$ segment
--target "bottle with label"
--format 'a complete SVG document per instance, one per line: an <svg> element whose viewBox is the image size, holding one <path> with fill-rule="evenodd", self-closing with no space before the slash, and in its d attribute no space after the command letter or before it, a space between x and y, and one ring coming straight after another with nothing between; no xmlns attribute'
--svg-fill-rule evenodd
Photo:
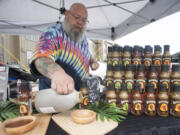
<svg viewBox="0 0 180 135"><path fill-rule="evenodd" d="M106 77L106 87L107 87L111 84L113 84L113 68L111 64L107 64Z"/></svg>
<svg viewBox="0 0 180 135"><path fill-rule="evenodd" d="M107 64L111 64L112 66L112 55L113 47L109 46L108 45L108 49L107 60Z"/></svg>
<svg viewBox="0 0 180 135"><path fill-rule="evenodd" d="M161 46L157 45L155 45L154 48L153 62L153 64L155 64L159 66L160 67L162 63L162 56L161 52L162 54L162 50Z"/></svg>
<svg viewBox="0 0 180 135"><path fill-rule="evenodd" d="M152 64L150 68L150 71L148 75L148 83L150 83L154 85L155 93L159 92L158 91L158 74L157 67L158 69L157 65Z"/></svg>
<svg viewBox="0 0 180 135"><path fill-rule="evenodd" d="M167 65L163 64L161 69L160 78L159 76L160 82L160 83L165 84L168 90L168 95L170 92L170 78L169 65Z"/></svg>
<svg viewBox="0 0 180 135"><path fill-rule="evenodd" d="M176 117L180 117L180 84L175 84L174 87L174 89L171 95L171 101L170 114Z"/></svg>
<svg viewBox="0 0 180 135"><path fill-rule="evenodd" d="M122 67L122 65L116 65L113 69L114 73L113 75L115 90L117 94L118 94L121 89L121 87L123 76L121 71L123 70Z"/></svg>
<svg viewBox="0 0 180 135"><path fill-rule="evenodd" d="M171 80L171 86L173 86L175 84L180 84L180 65L178 64L173 64L172 67ZM170 88L173 89L173 87Z"/></svg>
<svg viewBox="0 0 180 135"><path fill-rule="evenodd" d="M79 95L80 101L80 108L87 108L88 102L88 90L87 85L85 80L82 80L81 83L80 91Z"/></svg>
<svg viewBox="0 0 180 135"><path fill-rule="evenodd" d="M132 50L130 46L124 46L123 51L123 64L126 68L126 65L131 64L131 54Z"/></svg>
<svg viewBox="0 0 180 135"><path fill-rule="evenodd" d="M165 84L160 84L160 87L157 100L157 112L159 116L167 117L169 114L169 101L168 90Z"/></svg>
<svg viewBox="0 0 180 135"><path fill-rule="evenodd" d="M156 114L156 97L154 89L154 85L152 84L148 84L146 87L147 94L146 95L145 111L146 115L151 116L155 116Z"/></svg>
<svg viewBox="0 0 180 135"><path fill-rule="evenodd" d="M142 99L143 103L145 102L146 90L145 92L146 82L145 67L145 65L141 64L139 65L138 66L138 70L136 76L136 83L140 84L140 91L142 95Z"/></svg>
<svg viewBox="0 0 180 135"><path fill-rule="evenodd" d="M134 84L134 78L133 65L131 64L127 64L129 65L126 65L125 80L126 85L127 83L127 89L129 94L131 94Z"/></svg>
<svg viewBox="0 0 180 135"><path fill-rule="evenodd" d="M132 63L136 65L137 67L137 65L141 64L142 60L142 52L141 47L138 46L134 46L133 51L133 56Z"/></svg>
<svg viewBox="0 0 180 135"><path fill-rule="evenodd" d="M153 48L151 46L147 45L146 44L144 51L144 64L146 67L146 69L150 69L149 68L152 63L152 57L153 53L152 55Z"/></svg>
<svg viewBox="0 0 180 135"><path fill-rule="evenodd" d="M132 96L132 104L131 113L136 116L140 116L143 112L143 108L142 97L140 91L140 84L135 83L137 84L134 85L134 89L132 90L134 90Z"/></svg>
<svg viewBox="0 0 180 135"><path fill-rule="evenodd" d="M113 47L112 56L112 66L114 67L119 64L119 56L120 58L119 53L119 46L118 45L114 45Z"/></svg>
<svg viewBox="0 0 180 135"><path fill-rule="evenodd" d="M171 62L171 57L169 49L170 46L168 45L164 45L164 47L163 60L162 58L163 62L161 63L168 65L170 68Z"/></svg>
<svg viewBox="0 0 180 135"><path fill-rule="evenodd" d="M32 111L32 102L31 95L30 93L32 89L30 83L28 82L21 82L20 87L19 85L20 93L19 91L18 101L20 105L20 113L22 116L25 115L31 115Z"/></svg>
<svg viewBox="0 0 180 135"><path fill-rule="evenodd" d="M120 90L119 97L119 106L126 112L125 115L129 115L128 114L130 110L130 105L129 96L127 91L127 87L125 83L122 83L121 92Z"/></svg>
<svg viewBox="0 0 180 135"><path fill-rule="evenodd" d="M114 86L115 85L111 84L107 87L106 94L106 102L110 104L113 104L115 107L117 104L117 96L115 91Z"/></svg>

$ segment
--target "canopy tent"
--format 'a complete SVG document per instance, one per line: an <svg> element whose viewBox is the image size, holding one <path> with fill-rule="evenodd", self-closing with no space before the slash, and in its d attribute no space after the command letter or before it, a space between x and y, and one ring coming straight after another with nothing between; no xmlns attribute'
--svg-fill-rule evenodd
<svg viewBox="0 0 180 135"><path fill-rule="evenodd" d="M95 39L117 39L144 26L180 10L180 0L65 0L67 1L59 0L0 0L0 33L11 34L34 34L32 35L39 34L43 31L49 26L55 24L58 20L62 21L64 16L60 14L61 8L69 9L70 5L73 3L78 2L82 3L87 6L88 10L88 18L89 22L87 25L87 37Z"/></svg>

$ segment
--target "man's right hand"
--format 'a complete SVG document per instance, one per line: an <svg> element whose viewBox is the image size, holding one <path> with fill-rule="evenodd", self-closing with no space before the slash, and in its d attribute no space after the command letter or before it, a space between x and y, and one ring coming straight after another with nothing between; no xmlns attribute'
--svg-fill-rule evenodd
<svg viewBox="0 0 180 135"><path fill-rule="evenodd" d="M67 74L63 71L57 71L53 73L51 77L51 88L57 91L58 94L69 94L73 92L74 88L74 80Z"/></svg>

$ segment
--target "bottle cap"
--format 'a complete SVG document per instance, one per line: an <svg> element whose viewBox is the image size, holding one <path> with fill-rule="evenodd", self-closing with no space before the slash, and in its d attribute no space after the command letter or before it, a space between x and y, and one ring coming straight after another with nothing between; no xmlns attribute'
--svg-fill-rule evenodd
<svg viewBox="0 0 180 135"><path fill-rule="evenodd" d="M162 49L160 45L155 45L154 48L154 52L159 51L161 54L162 50Z"/></svg>
<svg viewBox="0 0 180 135"><path fill-rule="evenodd" d="M27 90L25 91L31 91L32 89L32 87L30 83L28 82L21 82L21 85L20 86L22 91L23 91Z"/></svg>
<svg viewBox="0 0 180 135"><path fill-rule="evenodd" d="M138 67L138 71L144 71L145 69L145 65L143 64L139 64Z"/></svg>
<svg viewBox="0 0 180 135"><path fill-rule="evenodd" d="M113 47L112 46L108 46L108 52L112 52L113 51Z"/></svg>
<svg viewBox="0 0 180 135"><path fill-rule="evenodd" d="M168 45L164 45L164 52L167 51L169 51L169 47L171 46Z"/></svg>
<svg viewBox="0 0 180 135"><path fill-rule="evenodd" d="M113 69L112 64L107 64L107 70L112 71Z"/></svg>
<svg viewBox="0 0 180 135"><path fill-rule="evenodd" d="M153 48L149 45L145 45L144 53L145 52L146 53L147 52L151 52L152 54Z"/></svg>
<svg viewBox="0 0 180 135"><path fill-rule="evenodd" d="M119 46L118 45L114 45L113 47L113 51L118 51L119 50Z"/></svg>
<svg viewBox="0 0 180 135"><path fill-rule="evenodd" d="M117 64L117 66L116 64L114 68L113 66L113 71L122 71L123 69L123 65L122 64L120 65Z"/></svg>

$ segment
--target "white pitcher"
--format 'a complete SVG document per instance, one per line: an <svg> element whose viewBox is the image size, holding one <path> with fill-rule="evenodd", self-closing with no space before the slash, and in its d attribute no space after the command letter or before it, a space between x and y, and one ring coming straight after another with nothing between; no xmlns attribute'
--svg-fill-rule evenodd
<svg viewBox="0 0 180 135"><path fill-rule="evenodd" d="M55 90L51 89L46 89L38 92L35 98L35 107L38 112L45 113L51 113L64 112L70 109L74 106L79 102L80 102L79 96L79 92L75 90L70 94L66 95L61 95L57 94Z"/></svg>

